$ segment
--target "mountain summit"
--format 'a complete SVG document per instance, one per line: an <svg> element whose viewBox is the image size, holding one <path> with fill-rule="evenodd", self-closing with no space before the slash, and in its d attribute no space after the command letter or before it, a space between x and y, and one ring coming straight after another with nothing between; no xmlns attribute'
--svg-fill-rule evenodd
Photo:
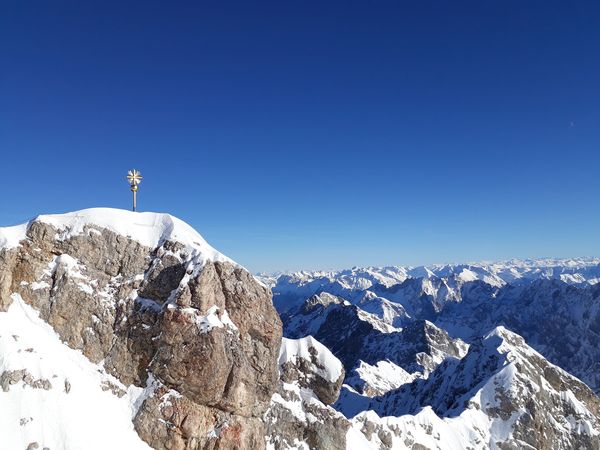
<svg viewBox="0 0 600 450"><path fill-rule="evenodd" d="M262 419L277 385L281 323L271 301L271 292L244 269L208 245L204 239L187 224L167 214L139 213L103 208L58 215L42 215L24 225L0 229L0 404L0 433L4 449L38 448L63 449L149 448L163 449L232 448L252 449L265 447L265 428Z"/></svg>

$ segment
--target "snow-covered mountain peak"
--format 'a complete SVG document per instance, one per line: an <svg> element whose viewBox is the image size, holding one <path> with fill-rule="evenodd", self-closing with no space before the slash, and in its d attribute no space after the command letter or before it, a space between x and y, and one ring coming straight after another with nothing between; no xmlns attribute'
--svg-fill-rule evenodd
<svg viewBox="0 0 600 450"><path fill-rule="evenodd" d="M251 442L265 441L264 429L260 425L276 387L278 368L277 359L281 341L281 323L272 303L270 292L243 269L209 246L200 235L185 223L167 214L140 213L100 208L65 214L40 216L23 225L1 230L0 272L0 404L8 406L0 409L0 448L51 448L57 450L115 448L235 448L255 448ZM46 337L36 338L40 327L53 331L54 345L45 345ZM23 311L36 315L39 320L25 320ZM120 424L111 426L105 412ZM79 368L66 362L84 360ZM81 352L81 358L70 357L75 352ZM136 395L125 398L131 390ZM78 425L84 419L86 427Z"/></svg>
<svg viewBox="0 0 600 450"><path fill-rule="evenodd" d="M486 334L483 338L484 341L493 340L491 339L497 338L514 346L525 345L525 343L522 337L506 328L505 326L499 325Z"/></svg>
<svg viewBox="0 0 600 450"><path fill-rule="evenodd" d="M584 384L558 367L551 364L526 344L520 336L502 327L497 327L472 345L463 359L443 362L428 379L417 379L372 401L364 407L365 411L353 419L353 427L360 429L368 424L375 432L368 438L373 445L386 440L385 431L390 430L391 448L403 448L407 441L398 438L408 436L427 448L447 449L546 448L566 449L575 448L598 449L600 399ZM427 424L424 434L421 424ZM404 433L394 433L399 427ZM438 437L430 441L431 434Z"/></svg>
<svg viewBox="0 0 600 450"><path fill-rule="evenodd" d="M158 248L167 242L177 243L182 245L189 257L197 262L202 263L209 261L232 262L229 258L214 249L198 232L185 222L167 213L139 212L110 208L91 208L68 213L40 215L25 224L10 227L0 228L0 248L12 248L18 246L19 242L27 238L27 231L35 222L50 225L58 231L57 239L64 240L76 236L108 230L137 242L152 249Z"/></svg>

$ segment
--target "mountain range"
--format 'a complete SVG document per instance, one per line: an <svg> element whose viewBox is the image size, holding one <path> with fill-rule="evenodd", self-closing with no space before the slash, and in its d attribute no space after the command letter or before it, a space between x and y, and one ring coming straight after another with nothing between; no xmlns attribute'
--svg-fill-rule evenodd
<svg viewBox="0 0 600 450"><path fill-rule="evenodd" d="M171 450L250 449L600 449L600 259L586 258L416 267L355 268L341 271L308 271L255 276L210 246L192 227L170 215L97 208L65 214L40 216L22 225L0 229L0 449L167 449Z"/></svg>
<svg viewBox="0 0 600 450"><path fill-rule="evenodd" d="M424 420L441 434L445 430L453 436L431 441L422 436L412 443L380 438L371 433L369 442L377 448L410 448L416 444L432 448L599 448L597 397L600 390L600 309L600 260L595 258L533 260L420 267L373 267L334 271L307 271L258 276L272 288L275 304L282 318L284 336L296 338L311 335L327 346L344 365L347 374L339 398L333 407L355 423L362 421L385 433L392 424L414 437L420 435L419 426ZM496 416L499 398L511 414ZM532 401L523 404L519 396L528 396ZM474 417L475 412L485 414L485 420ZM571 400L579 406L574 412Z"/></svg>

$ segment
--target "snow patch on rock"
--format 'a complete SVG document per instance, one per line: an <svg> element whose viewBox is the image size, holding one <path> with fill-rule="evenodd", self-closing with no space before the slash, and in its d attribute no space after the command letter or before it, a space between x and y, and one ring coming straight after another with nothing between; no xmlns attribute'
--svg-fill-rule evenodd
<svg viewBox="0 0 600 450"><path fill-rule="evenodd" d="M335 382L339 379L343 372L343 364L333 355L329 349L311 336L298 339L294 339L282 338L279 360L280 367L287 362L295 363L298 358L300 358L311 361L315 352L311 352L310 347L316 349L316 355L317 360L316 373L328 381Z"/></svg>
<svg viewBox="0 0 600 450"><path fill-rule="evenodd" d="M215 328L227 328L232 331L238 331L237 327L231 320L226 310L221 311L218 306L214 305L209 308L206 315L202 315L196 308L179 308L184 314L192 316L195 323L201 333L206 333ZM179 309L176 305L170 304L166 307L169 309Z"/></svg>
<svg viewBox="0 0 600 450"><path fill-rule="evenodd" d="M20 241L26 238L27 224L22 224L20 225L0 228L0 249L5 248L10 249L18 246Z"/></svg>

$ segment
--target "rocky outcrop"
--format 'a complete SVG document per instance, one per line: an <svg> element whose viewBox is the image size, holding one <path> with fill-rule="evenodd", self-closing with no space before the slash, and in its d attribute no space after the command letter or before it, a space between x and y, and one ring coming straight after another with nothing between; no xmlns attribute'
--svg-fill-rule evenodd
<svg viewBox="0 0 600 450"><path fill-rule="evenodd" d="M311 337L301 339L283 339L279 360L281 379L264 419L267 427L268 447L274 450L280 450L294 448L301 449L308 448L318 450L341 450L346 448L346 433L350 426L347 419L328 405L332 403L338 398L344 375L342 363L334 357L328 349Z"/></svg>
<svg viewBox="0 0 600 450"><path fill-rule="evenodd" d="M144 401L135 419L136 430L142 439L156 449L246 449L265 448L265 427L260 417L246 417L224 411L218 408L210 407L194 402L187 397L157 381L153 381L153 393Z"/></svg>
<svg viewBox="0 0 600 450"><path fill-rule="evenodd" d="M334 403L338 398L345 375L344 369L340 361L335 358L327 348L311 336L299 339L283 339L279 359L281 379L284 383L296 383L302 388L312 391L321 402L327 405Z"/></svg>
<svg viewBox="0 0 600 450"><path fill-rule="evenodd" d="M24 386L30 387L34 389L42 389L49 390L52 386L51 382L46 379L35 379L26 369L20 369L18 370L14 370L4 371L0 376L0 387L5 392L9 391L10 386L22 381Z"/></svg>
<svg viewBox="0 0 600 450"><path fill-rule="evenodd" d="M268 407L279 378L277 360L281 337L281 322L272 304L270 291L243 269L212 249L185 224L167 215L147 215L111 210L95 210L60 216L44 216L29 223L17 245L0 247L0 310L7 311L15 293L35 309L69 347L81 350L90 361L101 364L125 386L143 386L148 393L133 420L139 435L155 449L195 449L226 448L255 449L264 447L265 434L261 419ZM173 394L167 407L163 399L165 392ZM114 227L103 215L115 216Z"/></svg>

